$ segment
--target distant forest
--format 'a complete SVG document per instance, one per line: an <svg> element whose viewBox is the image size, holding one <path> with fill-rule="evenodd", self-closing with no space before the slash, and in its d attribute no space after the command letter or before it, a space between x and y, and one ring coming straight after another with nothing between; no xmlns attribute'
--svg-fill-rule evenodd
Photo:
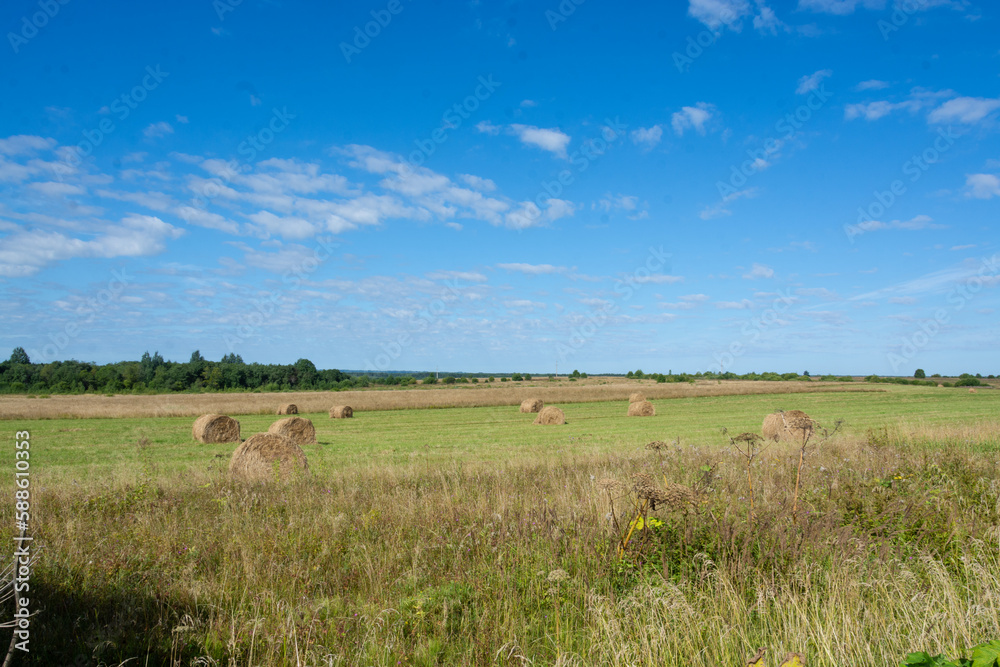
<svg viewBox="0 0 1000 667"><path fill-rule="evenodd" d="M434 372L384 373L347 373L336 369L320 370L308 359L300 359L293 364L246 364L238 354L228 354L217 362L208 361L196 350L187 363L167 361L157 352L143 354L139 361L126 361L101 365L73 360L34 364L23 347L16 347L8 360L0 362L0 393L12 394L151 393L223 391L301 391L316 390L335 391L379 385L398 386L435 383L451 384L475 382L482 378L487 382L519 382L532 380L532 374L516 372L497 376L481 373L457 373L438 378ZM714 373L678 374L646 373L638 369L617 377L654 380L659 383L690 382L700 379L783 381L853 381L853 377L828 375L816 378L807 373ZM926 380L923 370L918 369L914 379L867 376L864 381L922 385L978 386L980 375L962 374L956 382L941 382L937 374ZM575 370L566 377L571 381L588 378L588 374Z"/></svg>

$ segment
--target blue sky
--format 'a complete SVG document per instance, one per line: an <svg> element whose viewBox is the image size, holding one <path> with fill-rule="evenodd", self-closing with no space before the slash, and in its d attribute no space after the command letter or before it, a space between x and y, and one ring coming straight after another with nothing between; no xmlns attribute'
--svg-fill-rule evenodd
<svg viewBox="0 0 1000 667"><path fill-rule="evenodd" d="M1000 261L996 227L1000 198L1000 24L992 2L957 0L689 0L652 8L641 2L424 3L410 0L325 4L223 0L164 4L7 2L0 13L0 273L3 347L24 346L35 361L136 359L147 349L183 361L197 348L210 360L235 351L248 361L290 363L303 356L326 368L566 371L808 371L822 373L1000 372L997 349Z"/></svg>

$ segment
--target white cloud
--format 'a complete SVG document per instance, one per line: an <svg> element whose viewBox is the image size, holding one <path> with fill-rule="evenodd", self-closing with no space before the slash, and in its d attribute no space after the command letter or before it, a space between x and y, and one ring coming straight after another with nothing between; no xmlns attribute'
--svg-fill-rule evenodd
<svg viewBox="0 0 1000 667"><path fill-rule="evenodd" d="M833 74L832 70L824 69L816 72L810 75L804 76L799 79L796 93L800 95L807 94L817 90L824 79L829 77Z"/></svg>
<svg viewBox="0 0 1000 667"><path fill-rule="evenodd" d="M432 272L426 274L426 277L431 280L455 280L480 283L489 281L486 275L478 272L468 272L449 270L440 270Z"/></svg>
<svg viewBox="0 0 1000 667"><path fill-rule="evenodd" d="M30 135L15 135L4 139L0 139L0 154L11 155L24 154L53 149L58 144L55 140L50 138L46 138Z"/></svg>
<svg viewBox="0 0 1000 667"><path fill-rule="evenodd" d="M918 215L911 219L904 221L898 220L894 220L887 222L871 220L859 223L857 227L860 231L867 232L880 230L895 229L910 231L914 231L928 229L943 229L948 228L944 225L934 224L932 218L926 215Z"/></svg>
<svg viewBox="0 0 1000 667"><path fill-rule="evenodd" d="M502 129L502 126L496 125L486 120L478 122L475 127L479 132L491 135L498 135Z"/></svg>
<svg viewBox="0 0 1000 667"><path fill-rule="evenodd" d="M684 132L689 129L693 129L702 135L706 135L706 130L705 126L712 118L716 108L712 105L704 102L698 102L694 107L688 106L682 107L681 112L675 112L672 116L671 123L675 133L679 136L683 136Z"/></svg>
<svg viewBox="0 0 1000 667"><path fill-rule="evenodd" d="M743 18L751 13L751 8L747 0L690 0L688 14L713 30L717 30L724 25L737 32L741 30L741 22Z"/></svg>
<svg viewBox="0 0 1000 667"><path fill-rule="evenodd" d="M175 209L173 212L188 223L211 229L213 229L235 235L239 233L239 228L238 224L227 219L221 215L189 206L182 206Z"/></svg>
<svg viewBox="0 0 1000 667"><path fill-rule="evenodd" d="M887 82L873 79L860 82L855 87L856 91L878 90L886 88L890 85Z"/></svg>
<svg viewBox="0 0 1000 667"><path fill-rule="evenodd" d="M853 13L859 5L869 9L884 9L887 0L799 0L799 9L807 9L815 12L832 14L837 15L848 15Z"/></svg>
<svg viewBox="0 0 1000 667"><path fill-rule="evenodd" d="M81 195L86 192L84 188L80 186L67 183L53 182L32 182L27 187L49 197L56 197L74 195Z"/></svg>
<svg viewBox="0 0 1000 667"><path fill-rule="evenodd" d="M1000 197L1000 179L996 175L983 173L979 174L971 174L966 176L966 196L981 199L990 199L993 197Z"/></svg>
<svg viewBox="0 0 1000 667"><path fill-rule="evenodd" d="M90 257L109 258L127 256L144 256L156 254L165 250L165 240L178 238L184 232L156 217L133 215L125 218L118 225L107 225L95 236L87 240L68 236L60 232L42 230L38 229L22 231L0 239L0 275L10 277L20 277L32 275L48 264L69 259Z"/></svg>
<svg viewBox="0 0 1000 667"><path fill-rule="evenodd" d="M647 276L633 276L631 281L641 284L673 284L683 282L685 280L683 276L679 276L666 274L655 274Z"/></svg>
<svg viewBox="0 0 1000 667"><path fill-rule="evenodd" d="M499 263L496 267L508 271L522 273L530 275L542 275L564 273L568 270L566 267L547 264L508 263L507 263Z"/></svg>
<svg viewBox="0 0 1000 667"><path fill-rule="evenodd" d="M630 135L632 142L637 145L640 145L647 149L655 147L661 140L663 132L661 125L654 125L648 128L639 128L631 132Z"/></svg>
<svg viewBox="0 0 1000 667"><path fill-rule="evenodd" d="M738 302L734 301L728 301L716 302L714 305L719 309L749 309L753 307L753 303L749 299L744 299Z"/></svg>
<svg viewBox="0 0 1000 667"><path fill-rule="evenodd" d="M316 226L308 220L293 216L278 216L265 210L247 216L256 226L256 231L268 237L274 235L290 239L304 239L312 237L317 231Z"/></svg>
<svg viewBox="0 0 1000 667"><path fill-rule="evenodd" d="M496 184L490 179L468 174L460 174L459 178L469 186L477 190L485 192L492 192L496 190Z"/></svg>
<svg viewBox="0 0 1000 667"><path fill-rule="evenodd" d="M963 97L959 97L948 101L930 113L928 120L932 123L954 123L973 124L978 122L994 111L1000 108L1000 99Z"/></svg>
<svg viewBox="0 0 1000 667"><path fill-rule="evenodd" d="M539 302L536 302L524 299L520 299L516 300L512 300L504 301L504 305L508 308L515 309L543 309L547 308L547 304Z"/></svg>
<svg viewBox="0 0 1000 667"><path fill-rule="evenodd" d="M977 247L977 244L967 244L963 245L957 245L950 248L951 251L959 251L971 249Z"/></svg>
<svg viewBox="0 0 1000 667"><path fill-rule="evenodd" d="M744 279L772 278L774 275L774 270L771 268L761 264L755 263L752 266L751 270L743 275Z"/></svg>
<svg viewBox="0 0 1000 667"><path fill-rule="evenodd" d="M175 120L180 123L183 124L188 124L190 119L186 116L178 114L179 115L175 115Z"/></svg>
<svg viewBox="0 0 1000 667"><path fill-rule="evenodd" d="M511 124L510 129L522 143L535 146L564 158L567 156L566 148L572 138L556 128L546 128L517 124Z"/></svg>
<svg viewBox="0 0 1000 667"><path fill-rule="evenodd" d="M845 120L852 120L863 117L866 121L872 121L877 120L891 113L895 109L900 108L904 105L895 104L885 101L877 101L870 103L848 104L845 108Z"/></svg>
<svg viewBox="0 0 1000 667"><path fill-rule="evenodd" d="M758 192L757 188L749 188L731 193L722 198L718 203L708 206L699 213L699 217L703 220L708 220L730 215L732 212L726 206L731 202L743 198L754 198Z"/></svg>
<svg viewBox="0 0 1000 667"><path fill-rule="evenodd" d="M150 140L163 137L174 132L173 127L168 123L164 121L151 124L144 129L143 132L145 138Z"/></svg>
<svg viewBox="0 0 1000 667"><path fill-rule="evenodd" d="M520 103L520 107L527 108L536 107L538 103L536 101L529 99L525 99Z"/></svg>

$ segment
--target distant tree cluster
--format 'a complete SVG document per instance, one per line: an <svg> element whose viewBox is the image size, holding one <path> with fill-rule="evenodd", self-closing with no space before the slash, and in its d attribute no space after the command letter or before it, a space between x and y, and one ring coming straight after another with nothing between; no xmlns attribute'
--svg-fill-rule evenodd
<svg viewBox="0 0 1000 667"><path fill-rule="evenodd" d="M8 360L0 363L0 393L153 393L186 391L261 390L271 391L288 390L334 390L374 384L407 384L407 379L400 377L371 379L366 377L354 378L338 370L318 370L309 359L300 359L293 364L246 364L238 354L228 354L218 362L210 362L196 350L187 363L167 361L157 352L143 354L139 361L128 361L101 365L76 361L57 361L45 364L33 364L23 348L17 347Z"/></svg>

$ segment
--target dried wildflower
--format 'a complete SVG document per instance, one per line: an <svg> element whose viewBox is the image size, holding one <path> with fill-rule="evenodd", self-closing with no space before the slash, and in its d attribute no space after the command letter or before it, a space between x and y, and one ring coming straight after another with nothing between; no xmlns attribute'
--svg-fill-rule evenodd
<svg viewBox="0 0 1000 667"><path fill-rule="evenodd" d="M654 478L650 474L642 472L634 474L632 477L636 491L640 491L645 488L651 488L655 486Z"/></svg>
<svg viewBox="0 0 1000 667"><path fill-rule="evenodd" d="M559 567L549 572L547 577L547 581L551 583L559 583L563 581L568 580L570 577L569 573Z"/></svg>
<svg viewBox="0 0 1000 667"><path fill-rule="evenodd" d="M667 449L669 445L665 442L659 440L648 443L645 448L655 451L659 451Z"/></svg>
<svg viewBox="0 0 1000 667"><path fill-rule="evenodd" d="M597 486L601 489L610 493L611 493L623 490L624 484L615 478L608 477L597 480Z"/></svg>
<svg viewBox="0 0 1000 667"><path fill-rule="evenodd" d="M743 442L752 443L757 442L763 440L763 437L755 433L748 432L744 432L732 438L736 442Z"/></svg>

